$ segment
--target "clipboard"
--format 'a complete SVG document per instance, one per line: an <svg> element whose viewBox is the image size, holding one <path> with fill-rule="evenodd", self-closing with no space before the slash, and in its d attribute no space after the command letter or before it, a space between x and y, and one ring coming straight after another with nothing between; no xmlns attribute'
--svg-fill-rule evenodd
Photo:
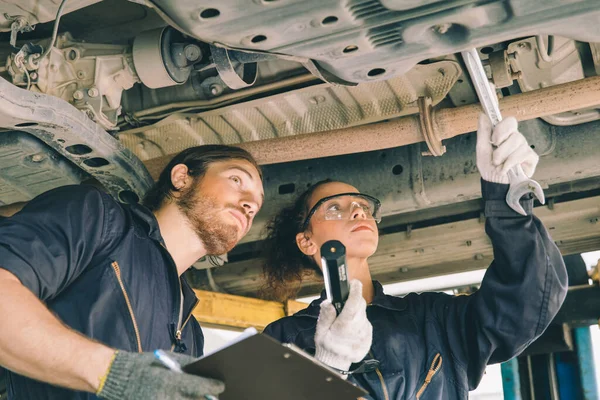
<svg viewBox="0 0 600 400"><path fill-rule="evenodd" d="M225 392L218 396L221 400L354 400L369 393L364 390L343 379L331 369L293 345L283 344L264 334L249 334L228 346L207 355L183 368L184 372L220 380L225 383Z"/></svg>

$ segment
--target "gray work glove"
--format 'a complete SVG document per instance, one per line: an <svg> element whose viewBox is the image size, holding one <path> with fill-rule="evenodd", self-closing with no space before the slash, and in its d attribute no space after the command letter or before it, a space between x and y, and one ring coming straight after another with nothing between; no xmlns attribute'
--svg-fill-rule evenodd
<svg viewBox="0 0 600 400"><path fill-rule="evenodd" d="M534 173L540 157L531 149L526 139L518 130L518 125L517 120L513 117L509 117L501 121L497 126L493 128L490 119L484 114L480 114L478 125L476 159L478 168L483 179L489 182L504 184L509 184L508 171L519 163L521 165L525 174L530 178Z"/></svg>
<svg viewBox="0 0 600 400"><path fill-rule="evenodd" d="M366 302L362 295L362 283L357 280L351 280L349 296L340 314L336 318L336 311L333 305L327 300L322 302L314 340L316 348L315 357L320 361L338 370L347 371L351 364L362 361L371 348L372 338L372 326L367 318L366 309Z"/></svg>
<svg viewBox="0 0 600 400"><path fill-rule="evenodd" d="M164 399L178 400L189 399L213 399L224 391L224 384L219 381L184 373L179 373L169 370L158 361L152 353L135 353L123 351L118 351L109 371L103 387L97 394L99 398L109 400L133 400ZM171 353L166 353L173 359L177 361L183 366L195 360L194 358L186 355Z"/></svg>

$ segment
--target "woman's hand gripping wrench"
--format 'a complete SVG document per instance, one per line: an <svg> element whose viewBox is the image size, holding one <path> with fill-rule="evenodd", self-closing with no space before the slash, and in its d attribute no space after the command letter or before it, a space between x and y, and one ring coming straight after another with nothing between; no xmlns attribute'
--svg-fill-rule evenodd
<svg viewBox="0 0 600 400"><path fill-rule="evenodd" d="M502 119L499 107L498 99L494 89L490 86L483 66L476 49L471 49L461 53L468 70L483 109L490 119L493 126L496 126ZM527 215L520 203L520 199L527 193L532 193L538 199L541 204L545 204L545 199L543 191L539 183L527 177L519 163L507 172L510 184L506 199L507 204L515 211L522 215Z"/></svg>

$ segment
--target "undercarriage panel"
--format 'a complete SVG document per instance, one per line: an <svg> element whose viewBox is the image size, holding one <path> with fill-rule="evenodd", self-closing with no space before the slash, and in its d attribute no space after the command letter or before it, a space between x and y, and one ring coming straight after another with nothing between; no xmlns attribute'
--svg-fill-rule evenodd
<svg viewBox="0 0 600 400"><path fill-rule="evenodd" d="M296 57L300 60L315 60L315 68L334 81L357 83L390 78L404 73L423 60L458 52L467 48L483 46L525 36L545 34L557 35L589 42L600 41L600 11L597 0L575 0L571 1L551 0L508 1L454 0L441 1L425 0L402 1L392 0L306 0L284 1L262 0L224 0L217 3L210 0L152 0L158 9L181 29L201 40L233 48L276 53Z"/></svg>
<svg viewBox="0 0 600 400"><path fill-rule="evenodd" d="M42 193L60 186L79 184L86 175L82 170L67 160L40 140L24 132L14 131L10 132L0 132L0 206L29 200Z"/></svg>

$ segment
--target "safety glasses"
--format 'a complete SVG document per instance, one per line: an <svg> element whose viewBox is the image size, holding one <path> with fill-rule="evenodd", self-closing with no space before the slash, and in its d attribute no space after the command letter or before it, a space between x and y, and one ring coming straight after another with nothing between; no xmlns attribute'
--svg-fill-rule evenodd
<svg viewBox="0 0 600 400"><path fill-rule="evenodd" d="M377 198L365 194L355 193L344 193L326 197L318 201L308 214L302 226L302 231L306 230L311 220L317 218L320 220L347 220L360 218L370 220L375 220L378 224L381 220L380 211L381 203Z"/></svg>

